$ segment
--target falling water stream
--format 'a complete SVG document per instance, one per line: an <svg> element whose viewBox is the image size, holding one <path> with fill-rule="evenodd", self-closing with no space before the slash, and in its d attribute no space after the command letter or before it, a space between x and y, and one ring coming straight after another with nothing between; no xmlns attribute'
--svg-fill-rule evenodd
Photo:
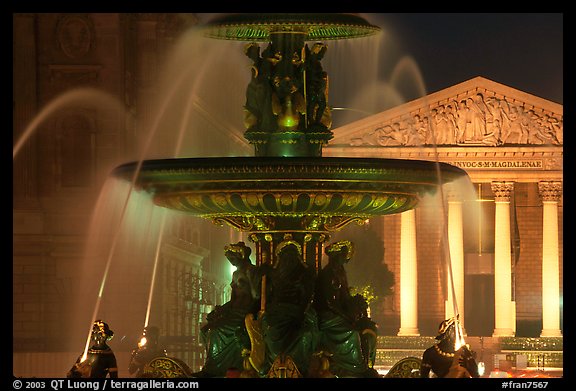
<svg viewBox="0 0 576 391"><path fill-rule="evenodd" d="M363 39L364 44L359 44L353 40L343 42L343 45L352 45L343 50L347 55L339 53L335 55L337 64L345 57L348 70L352 69L351 76L347 81L350 85L361 86L351 90L357 92L356 96L341 105L335 104L333 109L351 113L343 123L347 123L353 118L357 119L378 113L407 102L414 94L418 98L423 99L422 106L430 108L435 102L427 102L426 98L428 93L423 76L416 61L410 55L403 55L391 68L389 75L382 75L380 67L385 64L378 60L386 57L386 39L390 39L385 26L381 26L383 30L380 35ZM447 276L448 294L451 298L453 314L457 318L456 337L456 349L464 344L464 333L462 325L459 320L460 312L453 275L448 233L448 213L445 204L445 200L436 133L432 114L430 110L421 114L428 118L432 135L432 146L438 181L437 192L434 198L441 225L440 247L444 255L443 261ZM468 177L463 181L455 181L453 185L460 196L465 197L474 192L473 186ZM332 65L327 55L327 68ZM376 61L365 61L369 58L376 58ZM374 68L370 67L370 63L378 65ZM415 146L423 150L424 145ZM366 18L370 20L369 13ZM334 132L338 132L337 127Z"/></svg>
<svg viewBox="0 0 576 391"><path fill-rule="evenodd" d="M92 324L97 319L104 290L110 269L125 222L127 208L143 163L151 153L152 143L160 128L161 123L169 109L173 105L178 93L182 93L183 86L189 87L184 113L181 117L181 124L178 129L176 141L172 157L177 157L181 152L184 135L188 128L191 112L197 107L195 102L198 98L195 90L205 74L207 68L211 65L209 61L205 61L198 69L190 67L182 67L177 75L171 74L172 78L167 91L162 97L158 111L155 116L142 149L127 193L120 214L120 221L116 226L113 238L105 264L104 270L90 323L83 356L85 360L90 345ZM161 241L166 221L166 213L162 213L160 224L160 229L155 240L157 244L153 264L153 270L151 278L144 323L145 328L148 324L149 320L157 268L161 245ZM195 34L192 39L200 40L203 38ZM219 58L222 53L216 53L215 58ZM193 74L192 82L186 80ZM179 46L188 52L190 48ZM175 53L177 59L182 53Z"/></svg>
<svg viewBox="0 0 576 391"><path fill-rule="evenodd" d="M26 127L14 145L13 150L13 160L16 158L21 149L38 130L41 124L53 115L63 109L73 107L83 106L98 107L103 109L107 108L111 108L120 112L124 112L124 107L116 97L108 93L94 88L84 87L68 91L58 96L48 103L34 118Z"/></svg>

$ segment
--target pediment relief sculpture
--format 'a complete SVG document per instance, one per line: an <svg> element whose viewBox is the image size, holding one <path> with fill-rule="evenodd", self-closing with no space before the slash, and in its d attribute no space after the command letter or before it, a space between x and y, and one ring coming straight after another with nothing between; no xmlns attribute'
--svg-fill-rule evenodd
<svg viewBox="0 0 576 391"><path fill-rule="evenodd" d="M437 145L477 145L491 146L514 145L563 145L563 115L547 111L504 97L498 97L488 92L474 92L470 94L445 100L430 107L406 114L391 120L383 121L371 130L350 135L349 142L350 146L414 146Z"/></svg>

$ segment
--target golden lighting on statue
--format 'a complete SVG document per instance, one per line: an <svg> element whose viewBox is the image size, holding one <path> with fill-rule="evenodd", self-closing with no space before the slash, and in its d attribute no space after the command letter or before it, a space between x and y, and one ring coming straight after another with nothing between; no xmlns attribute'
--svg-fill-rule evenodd
<svg viewBox="0 0 576 391"><path fill-rule="evenodd" d="M147 338L143 336L138 343L138 347L140 348L146 345L147 341Z"/></svg>
<svg viewBox="0 0 576 391"><path fill-rule="evenodd" d="M455 320L455 351L459 350L462 346L466 345L464 338L462 325L459 320L459 316L457 316Z"/></svg>

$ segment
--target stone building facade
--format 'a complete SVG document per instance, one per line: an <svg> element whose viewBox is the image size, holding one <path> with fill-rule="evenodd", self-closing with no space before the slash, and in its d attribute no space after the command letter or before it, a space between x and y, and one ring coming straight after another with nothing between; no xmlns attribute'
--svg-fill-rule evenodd
<svg viewBox="0 0 576 391"><path fill-rule="evenodd" d="M97 219L109 172L119 164L136 159L145 136L137 131L154 120L151 102L159 89L161 65L178 35L198 22L195 14L159 14L22 13L13 15L13 137L13 197L12 316L13 367L15 376L63 377L84 347L98 293L92 283L101 284L103 294L100 314L117 335L112 343L117 356L126 364L120 368L120 375L126 375L129 353L134 347L146 319L161 328L167 347L183 359L201 365L199 349L182 349L198 343L199 324L210 308L226 299L229 267L221 260L225 243L238 240L236 234L207 222L175 217L166 226L157 268L153 312L145 314L150 287L151 264L144 261L131 269L112 261L108 278L106 257L93 265L86 265L87 249L93 242L91 223ZM139 242L133 256L148 259L151 251ZM116 314L107 309L107 299L120 303ZM144 272L146 283L131 279ZM86 280L84 270L92 270Z"/></svg>
<svg viewBox="0 0 576 391"><path fill-rule="evenodd" d="M324 151L327 156L352 156L430 160L444 162L463 168L469 176L469 183L444 185L441 191L444 202L426 197L410 216L399 215L385 216L377 224L385 244L385 262L395 275L395 293L382 310L382 323L387 335L434 335L438 322L454 313L453 295L461 318L469 335L560 336L562 327L563 257L563 106L489 80L478 77L337 129L335 137ZM402 265L417 264L411 295L417 298L409 303L401 299ZM415 237L410 240L414 255L403 257L398 244L402 242L402 224L415 224ZM454 279L455 295L451 294L450 274ZM443 240L444 231L439 221L447 225L447 239Z"/></svg>

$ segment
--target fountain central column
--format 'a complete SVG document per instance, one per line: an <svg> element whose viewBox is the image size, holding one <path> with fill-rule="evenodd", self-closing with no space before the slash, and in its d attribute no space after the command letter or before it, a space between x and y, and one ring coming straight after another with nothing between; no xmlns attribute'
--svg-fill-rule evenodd
<svg viewBox="0 0 576 391"><path fill-rule="evenodd" d="M322 148L332 137L330 113L327 103L328 95L328 76L323 70L320 62L326 50L326 46L321 43L315 43L311 50L305 42L306 34L300 31L279 32L270 33L270 41L260 56L260 47L255 43L251 43L246 46L245 53L253 61L252 70L252 79L247 89L245 111L246 138L255 148L255 156L306 157L320 157Z"/></svg>

